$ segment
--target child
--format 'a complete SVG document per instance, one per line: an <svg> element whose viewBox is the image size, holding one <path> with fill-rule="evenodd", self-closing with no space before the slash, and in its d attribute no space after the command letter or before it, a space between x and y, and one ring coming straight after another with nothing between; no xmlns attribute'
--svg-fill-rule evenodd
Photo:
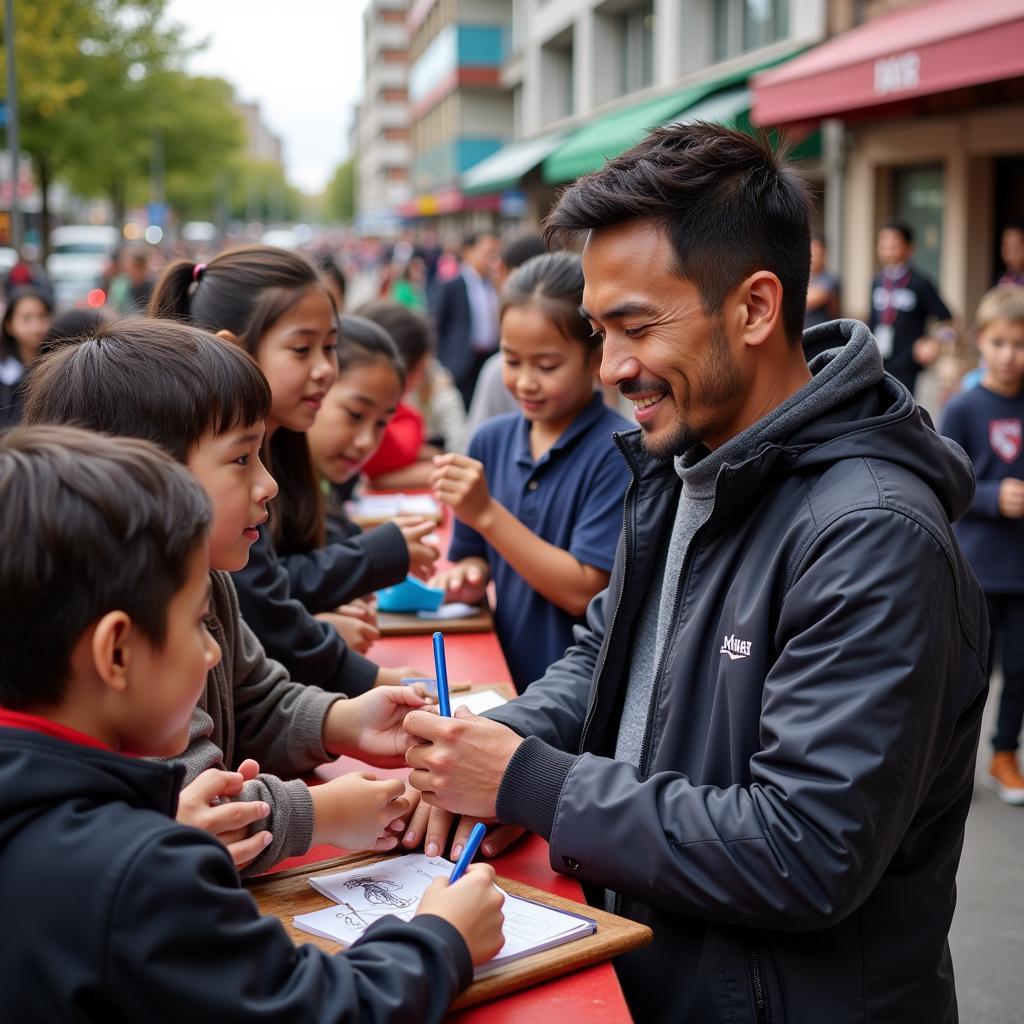
<svg viewBox="0 0 1024 1024"><path fill-rule="evenodd" d="M352 696L364 692L376 683L395 683L416 670L380 668L348 647L341 632L347 627L337 614L328 610L377 587L373 564L363 564L361 573L334 565L327 580L314 562L304 558L298 571L290 571L279 556L321 548L325 541L323 501L311 463L306 435L336 374L336 315L330 299L311 263L295 253L267 246L250 246L224 251L206 265L180 260L168 266L158 282L150 308L153 315L188 321L240 346L256 360L271 386L272 404L266 423L265 449L268 465L281 486L267 526L261 525L247 565L235 577L242 614L272 658L281 661L295 678ZM392 566L386 576L392 581L396 573ZM319 603L319 616L309 609Z"/></svg>
<svg viewBox="0 0 1024 1024"><path fill-rule="evenodd" d="M580 259L575 254L559 253L534 257L510 277L503 292L500 323L505 385L515 396L523 413L499 416L484 424L470 442L469 455L438 455L430 482L437 498L451 507L457 519L448 558L456 565L437 579L453 601L480 602L492 575L497 588L496 629L515 684L521 692L563 654L591 599L607 584L622 523L622 503L630 472L611 442L610 433L631 427L627 420L606 407L593 385L602 347L579 312L584 283Z"/></svg>
<svg viewBox="0 0 1024 1024"><path fill-rule="evenodd" d="M988 782L1006 804L1024 805L1024 781L1016 755L1024 712L1024 286L1003 285L984 295L976 316L977 344L985 366L979 385L954 397L946 408L941 432L959 443L971 458L978 481L971 510L956 526L957 537L982 585L988 606L992 640L989 665L994 664L997 640L1001 645L1002 686Z"/></svg>
<svg viewBox="0 0 1024 1024"><path fill-rule="evenodd" d="M21 383L26 369L35 359L50 327L52 312L52 303L47 294L31 286L12 289L0 326L0 428L18 422L21 418Z"/></svg>
<svg viewBox="0 0 1024 1024"><path fill-rule="evenodd" d="M451 375L433 355L433 332L430 322L424 314L406 308L394 302L378 301L360 307L360 314L381 326L393 339L407 367L407 377L404 399L400 409L407 407L419 416L422 422L422 444L406 478L398 474L391 474L376 481L397 487L425 487L428 480L433 455L445 450L462 450L467 442L465 405ZM382 448L388 444L391 431L389 426ZM378 476L372 470L374 459L367 471L372 476Z"/></svg>
<svg viewBox="0 0 1024 1024"><path fill-rule="evenodd" d="M312 457L328 497L327 534L329 541L373 537L380 530L372 530L365 534L345 514L338 492L354 479L377 449L400 400L405 381L405 365L393 340L381 326L360 316L341 316L339 320L338 375L308 436ZM434 524L409 517L400 517L396 522L405 537L411 571L425 579L430 576L438 554L436 549L422 542L421 538L434 530Z"/></svg>
<svg viewBox="0 0 1024 1024"><path fill-rule="evenodd" d="M291 680L281 665L269 659L242 619L229 572L243 568L277 486L260 462L259 452L271 399L265 378L246 353L199 330L167 322L146 320L123 323L88 340L69 341L38 360L26 393L26 419L33 424L74 424L111 434L141 438L156 443L190 468L212 499L214 509L209 548L212 568L210 629L222 652L194 715L184 760L190 785L179 806L179 819L216 833L253 874L319 843L386 849L395 844L386 826L403 815L402 786L393 780L374 782L353 773L312 788L293 778L345 751L381 763L401 763L401 721L407 708L424 702L401 686L379 689L352 701ZM252 757L267 770L253 779L250 768L236 781L244 801L265 805L261 813L223 827L208 827L212 804L219 795L197 778L208 768L230 766ZM259 819L261 828L246 827Z"/></svg>
<svg viewBox="0 0 1024 1024"><path fill-rule="evenodd" d="M272 1020L276 1022L360 1020L441 1020L453 998L471 979L471 965L491 957L501 945L501 895L493 886L493 868L475 864L456 885L433 882L411 923L385 917L345 953L329 956L309 945L296 948L277 919L260 916L223 847L204 833L172 821L182 769L128 754L174 757L186 746L192 710L221 654L205 623L211 593L207 543L211 504L191 474L148 443L67 428L14 429L0 441L0 638L5 653L0 674L0 899L11 941L0 959L0 1018L10 1021Z"/></svg>

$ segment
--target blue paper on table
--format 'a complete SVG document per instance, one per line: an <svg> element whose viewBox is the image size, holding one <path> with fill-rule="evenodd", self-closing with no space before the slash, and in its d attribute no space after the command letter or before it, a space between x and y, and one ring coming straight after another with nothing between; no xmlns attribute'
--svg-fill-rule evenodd
<svg viewBox="0 0 1024 1024"><path fill-rule="evenodd" d="M445 593L443 589L429 586L413 576L407 576L406 580L394 586L377 591L377 606L380 611L394 613L412 613L422 611L436 611L443 602Z"/></svg>

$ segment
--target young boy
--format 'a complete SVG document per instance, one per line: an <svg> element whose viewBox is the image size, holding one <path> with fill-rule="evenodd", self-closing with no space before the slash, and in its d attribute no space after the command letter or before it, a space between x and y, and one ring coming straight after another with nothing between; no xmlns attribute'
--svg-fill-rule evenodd
<svg viewBox="0 0 1024 1024"><path fill-rule="evenodd" d="M976 319L977 344L985 364L980 385L955 397L947 406L941 432L961 444L973 462L978 485L969 514L956 527L958 539L981 583L988 606L992 639L990 664L994 664L997 639L1001 644L1002 686L988 782L1006 804L1024 805L1024 781L1016 755L1024 712L1024 287L1006 284L986 293L979 306Z"/></svg>
<svg viewBox="0 0 1024 1024"><path fill-rule="evenodd" d="M150 444L63 427L14 429L0 440L0 634L5 652L0 677L0 902L10 940L0 961L0 1019L22 1023L47 1021L242 1020L304 1021L441 1019L454 995L471 979L471 966L494 954L502 943L500 901L489 866L477 865L452 887L435 881L410 924L385 917L346 953L329 956L308 945L296 949L276 919L260 917L223 847L209 836L172 820L183 769L125 754L173 757L187 744L192 710L222 652L206 628L211 590L207 540L211 504L194 478Z"/></svg>
<svg viewBox="0 0 1024 1024"><path fill-rule="evenodd" d="M406 740L400 726L407 709L423 705L423 698L406 687L380 687L352 700L290 680L284 667L265 656L262 646L242 620L230 572L243 566L277 488L258 456L271 399L267 382L253 360L238 348L200 330L162 320L127 321L92 338L64 345L41 359L26 394L26 422L77 425L110 434L137 437L156 443L190 468L213 501L213 521L210 538L211 596L210 630L222 653L193 716L188 747L179 758L185 762L187 786L179 806L178 819L218 835L249 874L263 871L285 857L303 854L314 844L330 843L352 849L390 849L397 842L388 829L408 811L401 782L352 773L311 788L296 777L344 752L381 765L401 764ZM239 764L242 775L197 777L206 770ZM240 795L245 806L225 804L220 798ZM265 771L255 776L255 766L252 757Z"/></svg>

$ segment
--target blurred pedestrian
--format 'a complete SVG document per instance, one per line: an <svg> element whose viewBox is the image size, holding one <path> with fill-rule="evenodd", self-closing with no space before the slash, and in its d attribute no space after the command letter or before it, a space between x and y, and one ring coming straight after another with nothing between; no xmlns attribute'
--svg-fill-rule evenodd
<svg viewBox="0 0 1024 1024"><path fill-rule="evenodd" d="M997 284L1012 284L1024 287L1024 222L1016 221L1008 224L1004 227L1001 237L1001 255L1004 265L1004 269Z"/></svg>
<svg viewBox="0 0 1024 1024"><path fill-rule="evenodd" d="M50 327L53 310L52 302L47 292L33 286L22 286L11 290L0 326L0 429L21 421L21 382L27 369L35 359Z"/></svg>
<svg viewBox="0 0 1024 1024"><path fill-rule="evenodd" d="M438 285L432 311L437 332L439 358L454 378L465 403L469 404L482 365L498 347L498 301L493 278L500 253L498 239L490 232L467 235L463 241L458 275Z"/></svg>
<svg viewBox="0 0 1024 1024"><path fill-rule="evenodd" d="M407 308L419 312L425 312L427 308L426 283L426 271L423 259L414 255L403 265L396 266L390 296L394 301Z"/></svg>
<svg viewBox="0 0 1024 1024"><path fill-rule="evenodd" d="M883 224L878 232L877 253L882 269L872 282L871 307L868 323L883 357L885 369L914 393L919 371L934 363L943 345L952 346L957 337L951 324L952 314L940 296L934 283L911 263L914 247L913 229L903 221L892 220ZM934 336L928 336L927 327L931 319L938 321Z"/></svg>
<svg viewBox="0 0 1024 1024"><path fill-rule="evenodd" d="M811 242L811 261L806 310L804 320L804 330L839 318L840 279L826 268L827 252L823 236L815 233ZM808 351L805 345L805 357L809 360L819 353Z"/></svg>
<svg viewBox="0 0 1024 1024"><path fill-rule="evenodd" d="M121 252L118 262L118 272L110 283L109 303L119 313L126 315L142 315L146 310L155 285L149 266L149 251L141 246L126 246Z"/></svg>
<svg viewBox="0 0 1024 1024"><path fill-rule="evenodd" d="M52 286L48 276L39 259L39 249L30 243L26 243L21 248L16 262L7 273L4 282L4 294L9 297L16 288L33 287L52 296Z"/></svg>

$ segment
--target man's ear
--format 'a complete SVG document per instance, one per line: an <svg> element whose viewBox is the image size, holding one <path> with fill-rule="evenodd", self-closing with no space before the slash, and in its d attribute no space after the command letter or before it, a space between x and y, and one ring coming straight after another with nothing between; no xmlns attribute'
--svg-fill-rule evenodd
<svg viewBox="0 0 1024 1024"><path fill-rule="evenodd" d="M113 611L104 615L94 626L91 641L91 651L94 671L105 685L120 693L124 692L128 685L128 670L130 662L133 633L131 620L127 613L120 611Z"/></svg>
<svg viewBox="0 0 1024 1024"><path fill-rule="evenodd" d="M746 345L755 346L763 344L774 332L781 322L783 291L781 280L771 271L757 271L744 280L739 287L737 312L741 337Z"/></svg>
<svg viewBox="0 0 1024 1024"><path fill-rule="evenodd" d="M240 345L240 339L235 333L226 329L221 329L215 332L215 336L236 345Z"/></svg>

